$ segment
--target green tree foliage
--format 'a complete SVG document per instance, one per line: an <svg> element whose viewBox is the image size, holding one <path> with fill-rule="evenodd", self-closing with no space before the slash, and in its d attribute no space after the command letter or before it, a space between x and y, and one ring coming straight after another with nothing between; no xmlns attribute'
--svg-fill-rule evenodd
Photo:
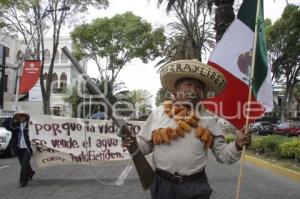
<svg viewBox="0 0 300 199"><path fill-rule="evenodd" d="M134 119L139 119L139 118L148 116L150 114L152 106L152 99L151 101L152 96L149 91L140 89L138 90L133 90L129 92L128 100L131 102L134 108L133 120Z"/></svg>
<svg viewBox="0 0 300 199"><path fill-rule="evenodd" d="M268 22L266 29L266 38L270 63L272 65L273 79L278 82L283 80L286 90L285 90L281 108L281 120L284 121L288 118L288 112L287 108L291 101L294 88L299 79L298 77L300 74L300 12L299 6L290 4L286 6L280 19L279 19L272 25Z"/></svg>
<svg viewBox="0 0 300 199"><path fill-rule="evenodd" d="M164 2L167 2L167 12L169 12L175 8L178 9L182 9L188 4L193 4L197 6L195 7L203 6L208 8L209 12L211 12L213 4L216 6L215 11L215 26L214 28L216 32L215 39L216 37L216 41L219 41L231 23L234 19L235 16L233 8L233 3L234 5L235 0L157 0L159 6L160 5Z"/></svg>
<svg viewBox="0 0 300 199"><path fill-rule="evenodd" d="M82 98L79 97L79 95L78 91L77 86L73 86L73 87L68 88L66 94L65 92L64 101L71 105L71 111L72 117L78 117L78 112L77 114L78 109L77 109L79 104L82 102Z"/></svg>
<svg viewBox="0 0 300 199"><path fill-rule="evenodd" d="M92 114L98 111L99 107L99 103L98 103L96 98L93 98L96 96L92 96L91 102L90 100L90 96L91 96L84 83L81 84L78 84L72 87L69 87L66 92L64 97L64 101L70 104L72 108L72 116L75 117L84 117L88 115L89 114L89 110L91 110L91 114ZM94 83L98 86L108 101L113 105L119 100L128 99L129 92L125 87L124 83L121 82L112 84L111 82L105 80L93 79ZM100 110L105 112L105 108L101 105ZM126 108L126 106L119 105L119 108ZM82 105L85 100L85 106ZM91 106L91 108L88 107Z"/></svg>
<svg viewBox="0 0 300 199"><path fill-rule="evenodd" d="M170 92L163 88L160 88L157 93L155 97L155 104L156 106L160 106L163 102L167 100L171 100L172 98L172 94Z"/></svg>
<svg viewBox="0 0 300 199"><path fill-rule="evenodd" d="M188 0L183 2L179 1L173 5L171 10L175 15L178 20L175 22L168 24L168 25L173 31L168 39L167 45L165 51L165 58L158 63L158 65L171 61L183 59L197 59L201 61L203 57L214 45L214 36L213 25L209 11L207 5L203 3L203 1Z"/></svg>
<svg viewBox="0 0 300 199"><path fill-rule="evenodd" d="M163 51L165 41L164 30L163 28L153 29L150 23L146 22L139 17L129 12L115 16L111 18L99 18L88 24L84 24L74 29L71 35L77 50L76 54L79 59L84 57L94 61L97 64L101 79L107 79L113 83L114 83L121 69L134 58L139 58L146 64L148 60L152 60L161 55L162 49Z"/></svg>

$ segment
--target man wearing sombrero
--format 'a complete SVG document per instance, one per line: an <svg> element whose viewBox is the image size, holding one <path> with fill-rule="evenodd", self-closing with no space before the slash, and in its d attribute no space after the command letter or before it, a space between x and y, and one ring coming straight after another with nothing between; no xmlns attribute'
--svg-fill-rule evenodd
<svg viewBox="0 0 300 199"><path fill-rule="evenodd" d="M19 183L20 181L20 186L23 187L28 185L28 181L32 179L35 173L32 169L30 162L33 152L31 146L29 135L28 124L30 117L26 112L22 111L16 113L13 118L12 121L12 136L13 145L15 149L18 156L19 162L21 166L20 176Z"/></svg>
<svg viewBox="0 0 300 199"><path fill-rule="evenodd" d="M164 65L160 71L161 82L163 87L174 95L174 99L170 101L165 101L163 106L158 107L149 117L137 137L139 148L146 155L152 153L153 160L153 164L155 168L155 179L151 188L151 193L152 199L208 199L212 192L205 173L205 167L207 163L208 153L208 149L211 149L218 162L225 164L230 164L239 160L243 146L251 144L251 134L245 134L244 129L238 131L236 141L229 144L225 144L224 133L219 124L214 118L212 114L207 112L205 108L201 106L199 102L210 95L216 95L224 89L226 85L226 80L222 73L211 67L196 60L179 60ZM132 140L128 138L123 141L123 146L129 146Z"/></svg>

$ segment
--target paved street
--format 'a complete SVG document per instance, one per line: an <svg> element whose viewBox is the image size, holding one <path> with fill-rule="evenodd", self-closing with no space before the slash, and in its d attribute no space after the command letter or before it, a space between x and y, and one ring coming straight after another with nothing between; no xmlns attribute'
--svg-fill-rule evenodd
<svg viewBox="0 0 300 199"><path fill-rule="evenodd" d="M30 199L34 198L43 199L51 199L49 198L62 199L116 199L122 198L131 199L150 199L149 192L144 192L141 187L134 169L130 172L125 181L124 185L120 186L115 186L103 185L98 181L108 181L113 176L118 176L126 168L127 164L117 166L98 168L92 166L93 170L88 166L64 166L40 169L36 169L37 172L33 179L30 183L28 187L23 188L19 188L18 182L19 166L16 158L10 158L0 157L0 199ZM245 176L242 182L241 199L298 199L300 195L300 183L289 179L285 177L279 176L272 172L258 168L250 164L246 163L245 170ZM232 199L235 195L239 164L235 164L230 166L222 165L218 164L211 155L207 170L207 172L211 186L215 190L211 198L214 199L218 198Z"/></svg>

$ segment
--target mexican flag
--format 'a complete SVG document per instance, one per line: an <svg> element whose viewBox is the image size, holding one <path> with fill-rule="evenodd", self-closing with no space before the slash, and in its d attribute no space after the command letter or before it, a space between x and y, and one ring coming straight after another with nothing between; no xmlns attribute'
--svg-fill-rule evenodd
<svg viewBox="0 0 300 199"><path fill-rule="evenodd" d="M244 127L247 115L247 109L251 107L249 114L250 122L261 116L266 111L271 111L273 107L273 101L270 66L268 68L267 57L267 52L264 34L263 0L261 0L258 16L256 12L257 8L257 0L244 0L240 8L236 18L229 27L211 54L209 59L208 64L214 67L223 73L227 80L227 85L224 91L219 95L217 97L208 99L205 103L207 108L230 122L238 128ZM258 25L257 32L256 49L253 79L250 81L251 65L254 45L255 33L255 27L256 21ZM252 80L251 103L248 103L249 85Z"/></svg>

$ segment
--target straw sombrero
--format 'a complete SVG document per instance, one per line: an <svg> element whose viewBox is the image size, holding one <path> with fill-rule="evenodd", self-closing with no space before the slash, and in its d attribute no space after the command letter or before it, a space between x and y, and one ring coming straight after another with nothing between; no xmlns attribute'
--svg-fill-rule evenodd
<svg viewBox="0 0 300 199"><path fill-rule="evenodd" d="M217 96L226 86L227 82L224 76L221 72L214 68L206 64L202 63L197 60L177 60L179 61L174 61L167 64L163 66L160 70L160 76L162 87L171 92L175 92L175 85L178 80L184 78L191 78L199 80L204 83L205 87L204 93L203 97L206 98L211 95Z"/></svg>
<svg viewBox="0 0 300 199"><path fill-rule="evenodd" d="M13 118L18 120L20 117L25 116L27 121L28 120L30 119L30 116L27 112L23 111L18 111L20 112L15 113L13 117Z"/></svg>

